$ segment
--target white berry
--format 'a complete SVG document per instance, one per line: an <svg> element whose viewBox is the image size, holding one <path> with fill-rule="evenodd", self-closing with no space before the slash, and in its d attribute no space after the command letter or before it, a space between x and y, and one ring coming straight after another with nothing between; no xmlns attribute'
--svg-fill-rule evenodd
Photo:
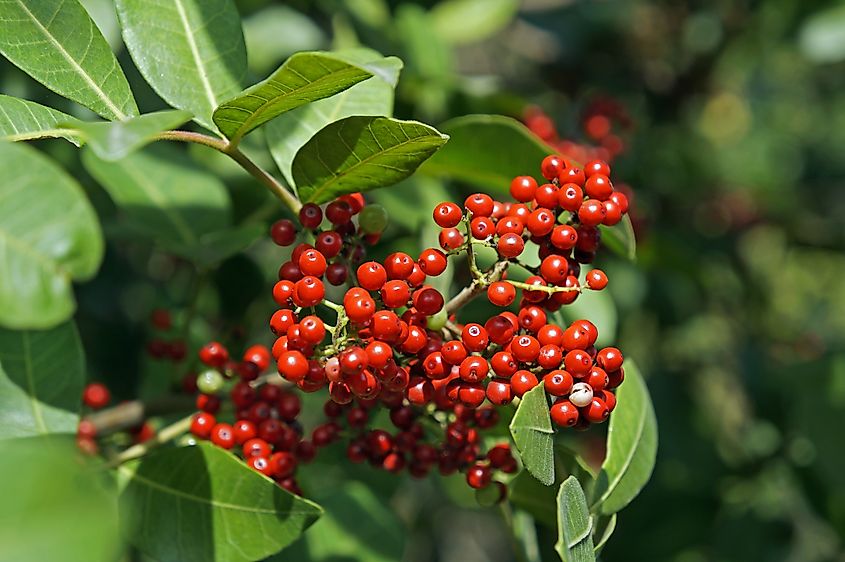
<svg viewBox="0 0 845 562"><path fill-rule="evenodd" d="M570 402L577 407L583 407L588 405L591 403L593 396L593 389L586 383L580 382L573 385L569 397Z"/></svg>

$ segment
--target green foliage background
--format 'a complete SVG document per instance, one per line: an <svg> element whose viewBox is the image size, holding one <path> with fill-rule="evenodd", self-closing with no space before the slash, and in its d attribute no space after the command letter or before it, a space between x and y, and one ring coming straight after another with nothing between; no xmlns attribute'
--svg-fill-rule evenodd
<svg viewBox="0 0 845 562"><path fill-rule="evenodd" d="M242 0L236 3L244 21L251 82L264 77L294 51L365 46L404 59L394 115L436 125L471 112L518 116L529 102L550 113L564 137L581 139L580 115L594 97L607 94L625 104L635 125L624 136L628 151L614 164L614 176L630 184L636 194L637 264L605 256L616 307L605 314L626 354L636 357L651 391L662 437L654 477L635 502L619 516L616 531L600 556L604 561L825 561L845 558L845 454L839 432L845 411L845 198L842 191L845 144L845 11L834 2L792 0L701 2L524 0L448 0L443 2ZM512 559L507 534L494 510L481 510L459 481L412 482L361 469L341 470L328 456L302 474L303 486L330 514L280 559L391 560L503 560ZM77 322L88 360L88 377L107 381L119 398L157 395L179 377L164 364L151 364L144 356L146 317L154 306L181 306L193 280L176 259L138 242L104 190L94 182L71 145L56 140L33 143L70 170L94 204L106 234L105 260L94 280L76 286ZM198 322L189 338L196 344L216 333L243 343L253 334L266 340L267 284L280 260L270 244L256 242L208 274L197 307L213 323ZM399 249L415 250L434 235L427 208L445 196L463 197L473 187L424 177L371 195L390 210L393 222L376 255ZM193 163L210 169L226 184L208 178L212 190L232 200L218 226L240 225L248 218L272 219L277 207L256 183L213 153L190 147ZM167 107L138 74L122 44L111 0L83 1L117 54L143 114ZM87 119L93 115L44 89L5 61L0 64L0 90ZM536 540L546 559L553 559L556 530L540 526ZM600 457L601 434L571 444ZM263 131L244 138L244 151L259 146ZM374 520L366 536L354 528L363 516ZM338 541L333 551L319 532Z"/></svg>

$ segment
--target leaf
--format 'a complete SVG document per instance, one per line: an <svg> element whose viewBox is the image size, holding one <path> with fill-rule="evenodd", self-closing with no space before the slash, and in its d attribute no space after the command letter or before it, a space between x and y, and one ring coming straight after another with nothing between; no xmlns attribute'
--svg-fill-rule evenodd
<svg viewBox="0 0 845 562"><path fill-rule="evenodd" d="M211 115L221 102L234 96L241 91L247 67L246 52L239 14L232 0L115 0L125 44L143 77L162 98L174 107L192 112L195 121L212 131L216 130Z"/></svg>
<svg viewBox="0 0 845 562"><path fill-rule="evenodd" d="M58 123L71 123L75 121L71 116L51 108L26 100L5 95L0 95L0 140L9 141L21 141L44 138L63 138L77 146L81 144L76 132L58 127Z"/></svg>
<svg viewBox="0 0 845 562"><path fill-rule="evenodd" d="M526 470L521 470L508 484L508 500L515 506L527 512L540 523L550 527L555 527L557 520L557 511L556 507L554 489L541 483Z"/></svg>
<svg viewBox="0 0 845 562"><path fill-rule="evenodd" d="M542 158L557 151L541 142L522 124L511 118L495 115L470 115L449 120L440 127L451 138L446 147L426 162L419 170L423 173L448 177L493 190L497 193L507 193L512 179L519 175L537 176Z"/></svg>
<svg viewBox="0 0 845 562"><path fill-rule="evenodd" d="M635 363L628 358L624 364L625 380L617 392L617 406L611 416L608 432L607 455L595 484L592 495L594 499L592 510L605 514L610 514L620 511L634 499L649 480L655 464L657 445L657 425L656 418L647 387Z"/></svg>
<svg viewBox="0 0 845 562"><path fill-rule="evenodd" d="M845 6L833 4L833 7L815 11L805 21L801 27L799 37L799 43L801 51L807 58L816 63L836 63L845 59L845 19Z"/></svg>
<svg viewBox="0 0 845 562"><path fill-rule="evenodd" d="M495 34L512 21L519 8L520 0L449 0L436 4L430 12L435 32L444 40L456 45L478 42Z"/></svg>
<svg viewBox="0 0 845 562"><path fill-rule="evenodd" d="M80 453L76 448L73 438L35 437L0 442L0 511L0 542L3 546L0 557L5 562L38 562L51 561L74 562L96 562L120 559L116 496L113 484L97 461Z"/></svg>
<svg viewBox="0 0 845 562"><path fill-rule="evenodd" d="M595 562L595 557L592 536L592 520L590 516L584 492L579 482L574 476L570 476L561 485L557 496L558 518L558 539L554 548L563 562Z"/></svg>
<svg viewBox="0 0 845 562"><path fill-rule="evenodd" d="M617 522L617 514L615 512L608 517L602 518L594 530L594 537L598 538L593 551L599 554L609 540L615 530Z"/></svg>
<svg viewBox="0 0 845 562"><path fill-rule="evenodd" d="M319 492L315 498L325 511L324 516L307 531L299 541L279 554L271 558L266 562L284 562L290 560L307 560L311 562L330 562L347 559L354 554L355 560L370 562L391 562L402 559L403 549L403 525L392 509L367 486L361 482L349 481L341 489ZM361 525L364 518L367 524Z"/></svg>
<svg viewBox="0 0 845 562"><path fill-rule="evenodd" d="M300 149L294 160L292 169L300 199L304 202L324 203L346 193L365 191L393 184L411 175L423 161L427 159L447 141L448 137L429 126L413 121L402 121L391 118L352 116L328 125L320 131Z"/></svg>
<svg viewBox="0 0 845 562"><path fill-rule="evenodd" d="M85 367L83 350L74 322L67 322L49 330L39 331L13 331L0 328L0 439L31 436L50 433L75 433L78 424L82 393L85 382Z"/></svg>
<svg viewBox="0 0 845 562"><path fill-rule="evenodd" d="M275 161L288 182L295 186L292 170L292 164L296 154L319 130L337 120L356 115L391 116L393 108L394 91L402 65L402 60L394 57L383 58L375 52L366 50L360 53L339 52L338 55L355 61L374 74L373 78L357 84L335 96L303 106L282 115L267 124L265 131L268 145Z"/></svg>
<svg viewBox="0 0 845 562"><path fill-rule="evenodd" d="M260 560L278 551L292 542L321 515L322 511L318 505L288 493L270 479L249 468L246 464L229 453L209 443L201 443L195 446L169 449L149 455L131 468L123 465L119 470L129 480L120 497L121 524L129 542L151 557L161 560L177 560L181 562L240 561Z"/></svg>
<svg viewBox="0 0 845 562"><path fill-rule="evenodd" d="M351 64L328 52L296 53L266 79L241 92L238 96L222 104L214 111L213 118L220 131L235 144L246 134L281 114L311 102L329 97L373 76L370 72L361 67Z"/></svg>
<svg viewBox="0 0 845 562"><path fill-rule="evenodd" d="M547 486L553 485L555 476L554 461L553 430L545 392L542 382L533 389L527 392L522 398L509 427L515 444L520 454L525 469L538 480Z"/></svg>
<svg viewBox="0 0 845 562"><path fill-rule="evenodd" d="M191 116L189 112L178 110L168 110L143 115L119 122L90 122L72 121L66 124L68 128L78 130L86 143L100 158L109 161L119 160L134 151L151 142L158 133L178 126L189 120Z"/></svg>
<svg viewBox="0 0 845 562"><path fill-rule="evenodd" d="M0 166L7 180L0 183L0 257L0 326L16 329L32 329L52 327L70 317L76 307L70 281L88 279L96 273L103 256L103 240L96 215L80 186L60 168L36 150L23 144L0 142Z"/></svg>
<svg viewBox="0 0 845 562"><path fill-rule="evenodd" d="M121 119L139 114L125 75L103 36L78 0L7 0L0 3L0 52L14 64L48 88L90 109L108 120Z"/></svg>
<svg viewBox="0 0 845 562"><path fill-rule="evenodd" d="M107 162L88 150L83 153L82 163L88 171L106 190L123 213L130 227L167 249L177 248L186 253L199 246L203 235L225 229L230 223L229 199L225 187L217 178L192 164L182 152L171 146L154 145L114 162Z"/></svg>
<svg viewBox="0 0 845 562"><path fill-rule="evenodd" d="M636 239L630 217L627 213L619 223L611 227L600 225L599 227L602 235L601 242L615 253L632 261L636 260Z"/></svg>

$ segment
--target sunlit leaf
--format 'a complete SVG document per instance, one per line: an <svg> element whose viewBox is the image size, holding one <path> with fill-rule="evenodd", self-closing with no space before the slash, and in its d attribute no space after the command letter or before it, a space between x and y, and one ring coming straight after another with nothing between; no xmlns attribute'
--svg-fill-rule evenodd
<svg viewBox="0 0 845 562"><path fill-rule="evenodd" d="M182 562L233 562L261 560L273 554L292 542L321 515L322 511L318 505L287 492L270 479L253 470L231 454L209 443L201 443L196 446L169 449L149 455L139 462L119 469L123 478L129 479L120 496L121 525L129 541L145 553L159 560L178 560Z"/></svg>
<svg viewBox="0 0 845 562"><path fill-rule="evenodd" d="M584 492L579 482L574 476L570 476L561 485L557 496L558 518L558 538L555 549L563 562L595 562L595 556L592 535L592 520L590 516Z"/></svg>
<svg viewBox="0 0 845 562"><path fill-rule="evenodd" d="M11 141L22 141L43 138L63 138L79 147L80 143L77 132L57 127L61 123L70 123L75 121L73 117L48 107L26 100L5 95L0 95L0 140Z"/></svg>
<svg viewBox="0 0 845 562"><path fill-rule="evenodd" d="M142 115L124 121L95 123L89 122L73 121L62 124L73 130L78 131L85 142L100 158L110 161L118 160L152 141L156 134L179 125L189 120L191 116L189 112L178 110L169 110Z"/></svg>
<svg viewBox="0 0 845 562"><path fill-rule="evenodd" d="M0 142L0 165L7 179L0 184L0 257L0 326L17 329L52 327L69 318L76 307L71 284L72 280L87 280L97 271L103 255L103 242L98 220L82 189L70 176L35 149L19 143Z"/></svg>
<svg viewBox="0 0 845 562"><path fill-rule="evenodd" d="M107 42L78 0L7 0L0 3L0 52L14 64L50 89L90 109L107 119L122 119L139 114L126 78Z"/></svg>
<svg viewBox="0 0 845 562"><path fill-rule="evenodd" d="M443 39L453 44L463 44L477 42L490 37L502 29L513 19L517 12L520 4L519 0L447 0L436 4L430 13L436 33Z"/></svg>
<svg viewBox="0 0 845 562"><path fill-rule="evenodd" d="M448 136L442 134L432 127L413 121L404 121L383 117L366 117L356 116L334 122L321 130L298 151L293 163L293 174L300 198L307 202L323 203L346 193L365 191L393 184L409 176L448 140Z"/></svg>

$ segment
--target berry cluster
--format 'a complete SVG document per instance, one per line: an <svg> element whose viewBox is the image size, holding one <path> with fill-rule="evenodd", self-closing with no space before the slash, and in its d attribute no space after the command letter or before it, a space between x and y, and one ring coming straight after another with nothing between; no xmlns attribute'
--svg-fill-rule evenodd
<svg viewBox="0 0 845 562"><path fill-rule="evenodd" d="M217 446L240 453L249 466L275 480L284 488L293 493L302 494L294 477L298 464L310 462L315 457L319 434L312 440L303 439L303 430L297 419L301 410L301 403L297 394L257 379L271 364L270 351L264 345L255 345L248 348L239 362L231 360L228 350L219 342L211 342L200 348L199 359L209 368L196 377L199 393L195 404L199 412L193 418L190 430L197 438L210 440ZM232 378L228 394L233 406L235 421L231 424L220 421L216 418L221 406L219 394L228 380Z"/></svg>
<svg viewBox="0 0 845 562"><path fill-rule="evenodd" d="M584 142L577 142L560 136L552 118L537 106L530 106L526 108L522 117L524 123L536 136L556 149L559 153L581 162L598 159L610 162L625 151L625 144L620 134L632 126L630 115L619 101L606 97L595 98L585 107L581 119L581 125L584 134L588 139Z"/></svg>

